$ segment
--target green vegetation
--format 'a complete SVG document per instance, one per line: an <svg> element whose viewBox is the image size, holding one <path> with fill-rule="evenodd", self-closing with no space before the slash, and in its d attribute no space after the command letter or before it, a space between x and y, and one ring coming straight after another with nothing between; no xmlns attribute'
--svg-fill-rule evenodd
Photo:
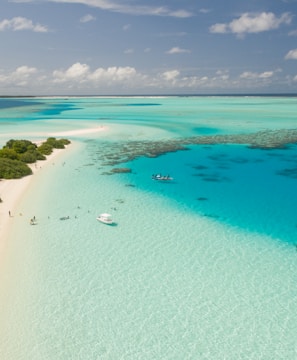
<svg viewBox="0 0 297 360"><path fill-rule="evenodd" d="M28 165L23 162L19 160L12 160L8 158L0 158L0 178L9 179L17 179L32 174L32 171Z"/></svg>
<svg viewBox="0 0 297 360"><path fill-rule="evenodd" d="M44 155L48 155L52 153L53 149L64 149L66 144L67 145L71 143L70 142L68 139L58 139L51 137L50 137L43 143L38 147L38 151L42 154Z"/></svg>
<svg viewBox="0 0 297 360"><path fill-rule="evenodd" d="M10 139L6 144L0 151L0 179L15 179L32 174L32 171L28 165L34 163L38 160L45 160L47 155L50 155L54 149L63 149L66 145L70 144L70 141L66 139L58 139L51 137L44 142L39 146L35 144L28 140L16 140Z"/></svg>

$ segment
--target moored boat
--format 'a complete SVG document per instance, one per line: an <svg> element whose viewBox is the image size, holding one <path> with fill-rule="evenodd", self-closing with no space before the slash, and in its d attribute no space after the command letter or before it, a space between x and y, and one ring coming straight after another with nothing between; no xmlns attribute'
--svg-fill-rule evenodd
<svg viewBox="0 0 297 360"><path fill-rule="evenodd" d="M153 173L152 178L153 180L166 181L170 181L174 179L171 176L167 175L163 176L165 175L157 174L156 175L154 174Z"/></svg>
<svg viewBox="0 0 297 360"><path fill-rule="evenodd" d="M96 219L101 222L106 224L110 225L114 223L112 219L112 216L111 215L106 213L103 213L99 215Z"/></svg>

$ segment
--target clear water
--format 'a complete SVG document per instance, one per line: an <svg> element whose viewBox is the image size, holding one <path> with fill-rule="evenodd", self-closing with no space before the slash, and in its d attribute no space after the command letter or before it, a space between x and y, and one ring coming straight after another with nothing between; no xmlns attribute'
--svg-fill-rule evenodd
<svg viewBox="0 0 297 360"><path fill-rule="evenodd" d="M297 323L296 292L297 254L295 249L297 226L296 210L297 190L296 170L297 152L296 144L285 149L261 150L239 145L192 145L189 150L170 153L154 158L141 157L117 166L129 167L132 173L107 175L110 168L102 163L102 154L115 150L122 142L162 140L199 135L251 133L265 129L296 129L297 102L295 98L199 97L177 98L108 98L22 99L27 106L0 106L1 144L11 137L23 138L25 134L34 139L48 132L73 130L101 125L109 126L106 132L72 136L73 145L54 163L36 174L31 188L19 205L18 211L22 216L15 216L6 258L1 270L0 347L3 359L230 359L297 359L296 327ZM118 225L110 227L97 222L95 217L102 212L111 212ZM152 181L151 174L160 172L174 176L174 181L167 183ZM38 226L29 226L29 219L36 215ZM69 216L70 220L60 221L61 216Z"/></svg>

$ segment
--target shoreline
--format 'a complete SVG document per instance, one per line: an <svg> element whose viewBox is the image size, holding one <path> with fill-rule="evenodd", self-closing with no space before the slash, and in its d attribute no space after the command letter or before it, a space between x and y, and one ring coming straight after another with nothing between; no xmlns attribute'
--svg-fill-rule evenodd
<svg viewBox="0 0 297 360"><path fill-rule="evenodd" d="M32 170L32 174L19 179L4 179L0 180L0 196L2 200L0 204L0 255L4 250L6 242L8 238L10 227L12 225L12 221L15 216L20 216L20 214L17 214L17 207L20 200L27 190L32 182L34 177L41 169L50 164L52 160L56 159L72 144L70 144L64 149L54 149L53 153L47 156L45 160L40 160L33 164L27 164Z"/></svg>
<svg viewBox="0 0 297 360"><path fill-rule="evenodd" d="M70 139L71 143L63 149L54 149L52 154L48 155L45 160L40 160L35 163L27 165L32 169L32 174L19 179L0 179L0 197L2 201L0 204L0 258L5 249L6 244L9 236L10 229L13 224L13 218L16 216L22 216L16 211L21 199L24 195L40 170L52 163L53 160L56 160L72 146L74 141L76 140ZM94 128L89 128L48 134L44 137L57 136L78 136L82 134L93 133L107 130L106 125ZM40 140L36 141L32 140L34 143L38 144L46 140ZM32 132L30 137L33 137Z"/></svg>

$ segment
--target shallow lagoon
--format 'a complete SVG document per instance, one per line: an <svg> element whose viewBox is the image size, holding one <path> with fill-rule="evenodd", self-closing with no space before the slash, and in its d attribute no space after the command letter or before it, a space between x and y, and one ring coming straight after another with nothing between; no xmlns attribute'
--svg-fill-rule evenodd
<svg viewBox="0 0 297 360"><path fill-rule="evenodd" d="M11 235L5 278L6 294L1 300L1 348L6 359L178 359L260 359L275 358L294 359L296 355L296 325L297 321L295 280L297 268L295 244L297 219L295 213L296 196L296 144L284 149L251 149L244 145L189 145L189 150L170 153L154 158L141 157L115 166L131 168L131 173L107 175L114 165L105 165L101 157L123 141L163 141L168 139L200 135L250 133L266 129L293 129L296 124L292 115L297 106L293 98L209 98L43 99L31 116L27 113L25 122L15 117L8 125L1 125L7 133L16 127L18 136L28 133L37 138L46 131L63 131L106 124L110 129L101 133L73 137L74 144L58 161L39 173L32 189L18 206L23 217L14 217L15 225ZM96 221L98 212L112 212L118 226L108 227ZM173 176L175 181L168 183L153 182L151 175L159 172ZM35 214L39 226L30 227L27 220ZM61 216L70 216L68 221L59 220ZM4 112L21 112L12 108Z"/></svg>

